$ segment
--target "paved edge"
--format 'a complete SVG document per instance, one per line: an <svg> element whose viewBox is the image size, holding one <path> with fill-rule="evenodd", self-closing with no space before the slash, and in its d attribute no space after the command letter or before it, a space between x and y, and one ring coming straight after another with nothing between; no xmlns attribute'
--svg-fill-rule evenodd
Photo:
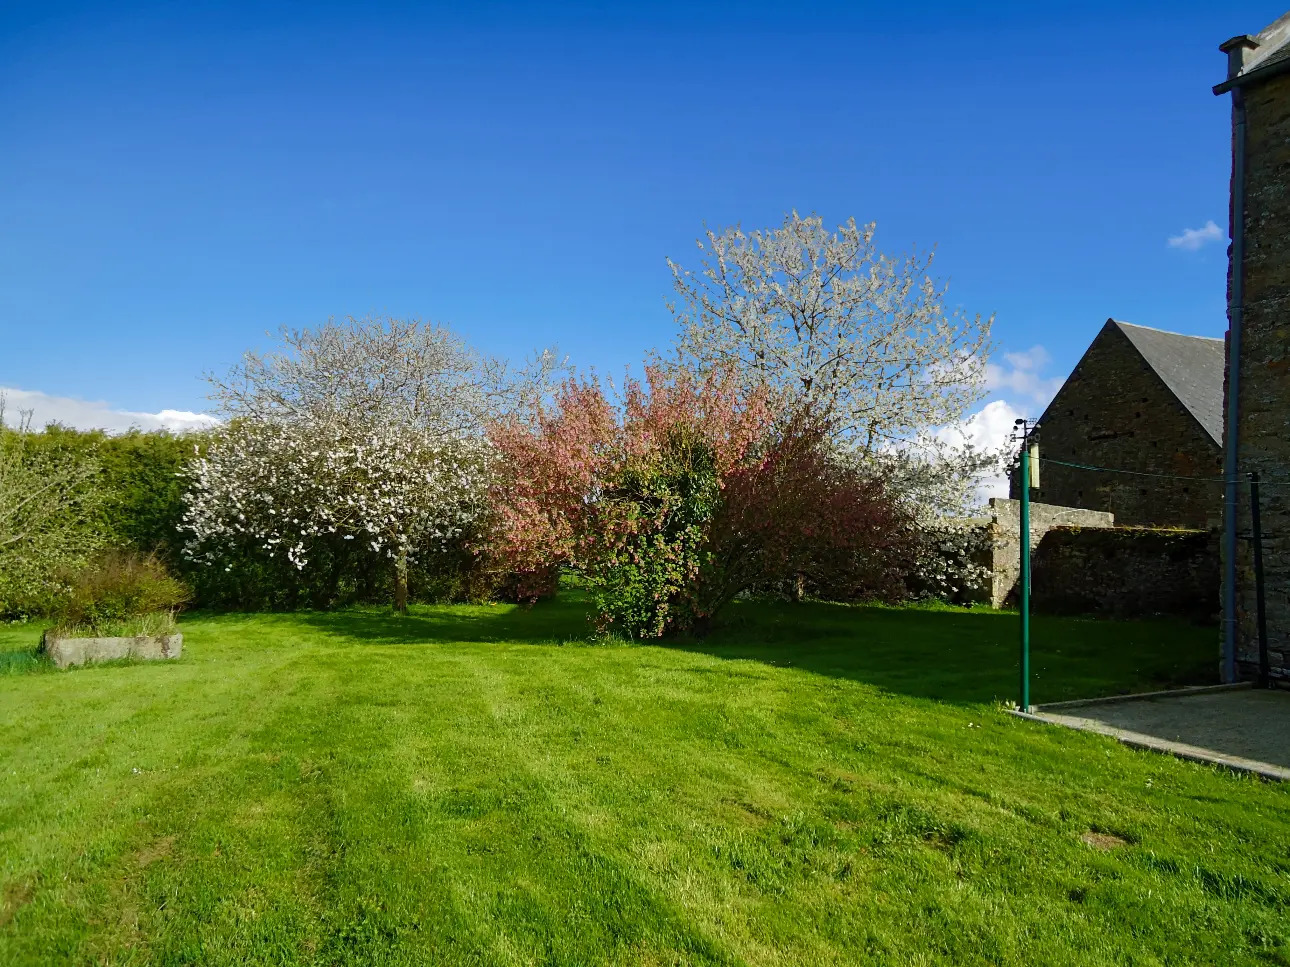
<svg viewBox="0 0 1290 967"><path fill-rule="evenodd" d="M1175 689L1125 694L1096 698L1064 701L1031 706L1032 711L1040 712L1148 699L1179 697L1215 692L1252 689L1254 682L1239 682L1237 683L1202 686L1189 686Z"/></svg>
<svg viewBox="0 0 1290 967"><path fill-rule="evenodd" d="M1259 761L1235 756L1226 756L1204 748L1161 739L1157 737L1109 726L1093 720L1049 714L1042 711L1028 712L1010 708L1010 714L1024 719L1109 736L1128 746L1172 755L1185 760L1221 767L1235 772L1252 774L1271 781L1290 781L1290 769Z"/></svg>

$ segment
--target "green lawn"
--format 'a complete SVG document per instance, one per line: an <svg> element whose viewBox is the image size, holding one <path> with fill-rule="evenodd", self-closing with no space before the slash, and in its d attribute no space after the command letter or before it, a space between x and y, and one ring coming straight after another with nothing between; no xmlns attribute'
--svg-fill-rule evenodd
<svg viewBox="0 0 1290 967"><path fill-rule="evenodd" d="M183 660L56 672L11 655L0 688L0 963L7 964L919 964L1290 963L1290 790L1007 716L995 701L1015 696L1015 616L948 610L742 604L709 640L660 646L588 644L580 601L570 595L527 612L504 607L421 607L404 619L375 611L269 616L197 616L186 620ZM1206 678L1216 662L1215 631L1181 624L1038 620L1036 701ZM31 628L0 631L0 651L22 652L35 638ZM1094 831L1124 842L1104 852L1081 841Z"/></svg>

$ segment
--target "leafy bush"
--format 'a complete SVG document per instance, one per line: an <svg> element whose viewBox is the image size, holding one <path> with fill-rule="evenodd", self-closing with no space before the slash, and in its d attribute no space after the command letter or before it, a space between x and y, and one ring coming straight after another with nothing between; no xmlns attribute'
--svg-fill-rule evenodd
<svg viewBox="0 0 1290 967"><path fill-rule="evenodd" d="M394 590L394 576L387 557L358 541L346 540L340 535L327 535L311 543L307 566L299 569L282 554L271 554L255 539L245 535L224 540L209 563L184 561L175 569L193 589L195 606L222 610L263 611L325 610L355 604L389 602ZM502 563L472 550L465 534L445 545L421 548L409 564L408 577L410 601L442 603L481 602L492 600L531 601L554 593L554 570L516 577Z"/></svg>
<svg viewBox="0 0 1290 967"><path fill-rule="evenodd" d="M0 548L0 618L48 614L67 589L66 578L103 548L112 547L154 554L173 570L184 571L180 555L183 481L179 473L206 441L207 435L133 431L112 436L100 430L82 431L52 423L36 433L24 425L0 430L0 490L11 495L56 483L43 497L22 507L27 522L17 529L26 529L44 502L52 506L35 541L25 540L15 549ZM0 507L16 505L0 496Z"/></svg>
<svg viewBox="0 0 1290 967"><path fill-rule="evenodd" d="M111 624L163 613L172 615L191 599L191 592L185 584L171 575L156 557L118 551L105 554L92 564L70 576L68 582L69 589L54 613L59 629L78 627L101 633Z"/></svg>
<svg viewBox="0 0 1290 967"><path fill-rule="evenodd" d="M807 413L802 413L773 431L760 447L756 458L735 469L724 485L722 501L713 521L710 540L713 554L699 581L700 614L711 615L745 589L785 588L794 599L806 593L831 600L899 599L905 591L904 577L914 556L910 538L911 516L883 479L855 462L844 459L829 443L829 424Z"/></svg>
<svg viewBox="0 0 1290 967"><path fill-rule="evenodd" d="M344 541L340 535L328 535L311 546L309 567L301 570L252 539L226 541L213 567L185 560L182 551L186 536L182 528L187 469L209 446L214 433L127 432L120 434L79 430L52 423L39 431L0 430L0 492L18 495L53 482L39 540L0 545L0 618L49 615L69 590L68 579L106 547L152 556L192 589L194 604L203 607L246 611L312 609L388 600L392 592L388 560L360 541ZM413 561L408 578L414 600L479 601L496 597L510 599L529 590L495 563L469 551L465 536L442 547L429 547ZM0 496L0 533L5 525L5 509L18 501ZM532 597L554 589L549 576ZM36 505L28 504L24 518L31 520Z"/></svg>
<svg viewBox="0 0 1290 967"><path fill-rule="evenodd" d="M40 459L62 459L94 466L96 486L102 498L91 514L81 514L85 522L101 530L105 545L134 549L146 554L156 552L172 567L178 560L181 537L182 497L185 485L181 473L197 452L208 444L209 432L174 434L164 431L131 431L113 435L100 430L78 430L54 423L27 435L26 446L29 452Z"/></svg>
<svg viewBox="0 0 1290 967"><path fill-rule="evenodd" d="M162 431L145 432L135 431L102 438L97 449L102 467L106 497L105 513L108 529L114 546L133 549L145 554L157 554L172 570L180 565L182 502L185 486L184 469L209 442L210 434L206 432L177 435Z"/></svg>
<svg viewBox="0 0 1290 967"><path fill-rule="evenodd" d="M989 524L979 519L947 519L920 521L913 533L914 559L906 582L912 596L938 599L957 604L971 604L989 600L991 542Z"/></svg>
<svg viewBox="0 0 1290 967"><path fill-rule="evenodd" d="M693 624L686 591L698 575L706 553L705 538L723 479L769 426L769 412L760 398L743 399L725 378L698 379L650 367L646 384L627 381L621 420L615 414L596 383L568 381L557 394L553 410L538 410L529 424L514 422L492 428L491 437L504 466L493 495L497 526L489 553L518 575L539 575L554 566L568 565L581 572L595 602L602 631L612 628L632 636L655 636Z"/></svg>
<svg viewBox="0 0 1290 967"><path fill-rule="evenodd" d="M853 595L860 588L889 593L898 586L908 530L898 504L889 498L880 480L833 457L828 424L807 414L776 420L760 394L741 394L727 376L698 377L649 367L645 384L627 381L622 418L617 418L596 384L568 382L556 396L554 409L538 411L530 425L512 423L494 428L492 436L505 468L493 496L498 520L491 552L520 574L565 564L581 572L594 600L601 629L654 638L669 632L702 631L714 615L740 592L798 576L845 585Z"/></svg>
<svg viewBox="0 0 1290 967"><path fill-rule="evenodd" d="M17 618L46 613L50 602L66 589L61 573L78 566L109 539L100 514L106 496L100 479L100 466L93 452L45 445L42 435L30 431L24 420L15 427L5 427L3 400L0 396L0 618Z"/></svg>
<svg viewBox="0 0 1290 967"><path fill-rule="evenodd" d="M160 612L119 619L104 620L95 624L60 622L46 630L45 637L116 637L163 636L172 634L178 629L174 614L170 612Z"/></svg>
<svg viewBox="0 0 1290 967"><path fill-rule="evenodd" d="M631 636L660 636L671 627L690 627L696 620L693 586L708 560L707 548L708 526L719 504L721 485L716 444L691 423L664 427L655 450L636 459L630 458L610 476L603 497L604 511L603 558L588 573L588 583L603 626L619 628Z"/></svg>

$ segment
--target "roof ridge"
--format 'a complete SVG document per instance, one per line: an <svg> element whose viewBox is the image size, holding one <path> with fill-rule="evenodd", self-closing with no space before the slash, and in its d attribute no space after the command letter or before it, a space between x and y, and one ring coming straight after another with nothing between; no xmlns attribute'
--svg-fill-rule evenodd
<svg viewBox="0 0 1290 967"><path fill-rule="evenodd" d="M1260 46L1252 54L1246 67L1246 71L1256 70L1265 62L1290 43L1290 10L1258 32L1254 38Z"/></svg>
<svg viewBox="0 0 1290 967"><path fill-rule="evenodd" d="M1190 339L1198 339L1219 342L1223 342L1223 337L1214 337L1185 334L1163 329L1135 324L1112 318L1108 320L1118 326L1145 330Z"/></svg>

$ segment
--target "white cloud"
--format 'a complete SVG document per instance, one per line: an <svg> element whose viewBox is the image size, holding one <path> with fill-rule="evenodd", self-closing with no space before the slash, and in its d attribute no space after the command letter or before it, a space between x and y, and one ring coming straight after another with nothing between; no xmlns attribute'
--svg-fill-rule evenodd
<svg viewBox="0 0 1290 967"><path fill-rule="evenodd" d="M955 434L981 451L999 452L1011 448L1010 439L1018 419L1038 417L1064 383L1063 377L1044 375L1053 358L1044 347L1037 345L1023 352L1003 353L1003 364L987 363L986 384L989 392L1009 397L991 401L956 427L944 431ZM981 480L977 495L984 501L990 497L1008 497L1008 479L1001 465L994 474Z"/></svg>
<svg viewBox="0 0 1290 967"><path fill-rule="evenodd" d="M1005 400L996 400L989 403L957 425L942 428L934 435L943 442L958 447L970 445L979 452L999 452L1009 445L1009 439L1015 427L1016 420L1024 414ZM1008 480L1001 467L995 474L982 478L977 488L978 497L983 502L991 497L1008 497Z"/></svg>
<svg viewBox="0 0 1290 967"><path fill-rule="evenodd" d="M116 409L101 401L88 401L10 387L0 387L0 395L5 398L6 422L13 425L21 412L30 410L32 427L40 428L51 422L56 422L79 429L102 429L111 432L123 432L133 428L147 431L163 429L178 431L206 428L218 422L215 418L206 414L180 410L164 409L156 413L139 412Z"/></svg>
<svg viewBox="0 0 1290 967"><path fill-rule="evenodd" d="M986 364L986 385L988 390L995 393L1006 391L1040 407L1046 406L1063 383L1063 378L1044 376L1043 371L1051 361L1051 356L1043 347L1037 345L1024 352L1005 353L1003 357L1005 366L990 362Z"/></svg>
<svg viewBox="0 0 1290 967"><path fill-rule="evenodd" d="M1169 237L1167 244L1171 247L1191 251L1196 251L1208 243L1222 241L1225 236L1223 230L1212 220L1208 220L1203 227L1197 229L1187 228L1179 235Z"/></svg>
<svg viewBox="0 0 1290 967"><path fill-rule="evenodd" d="M1003 353L999 363L987 362L985 378L986 391L997 397L957 423L939 428L930 434L935 445L931 449L959 449L970 445L977 453L998 455L1000 459L992 472L978 481L975 495L983 505L990 497L1008 497L1009 483L1004 468L1005 458L1016 446L1011 440L1019 418L1036 418L1053 398L1064 382L1064 378L1044 375L1053 360L1044 346L1036 345L1025 351Z"/></svg>

